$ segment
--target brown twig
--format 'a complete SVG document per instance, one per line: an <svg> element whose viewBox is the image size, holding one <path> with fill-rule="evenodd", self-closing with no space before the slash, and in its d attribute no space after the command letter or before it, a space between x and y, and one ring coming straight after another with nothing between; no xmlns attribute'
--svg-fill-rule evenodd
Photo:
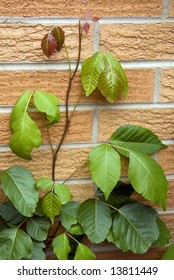
<svg viewBox="0 0 174 280"><path fill-rule="evenodd" d="M69 126L70 122L69 115L69 98L72 85L74 79L77 72L80 61L81 53L81 42L82 38L81 25L79 20L79 43L78 56L77 60L76 67L72 75L69 79L69 82L66 94L66 100L65 104L66 110L66 119L63 133L62 134L61 138L59 143L54 151L54 153L52 163L52 180L55 181L55 172L56 164L58 153L61 147L67 133Z"/></svg>

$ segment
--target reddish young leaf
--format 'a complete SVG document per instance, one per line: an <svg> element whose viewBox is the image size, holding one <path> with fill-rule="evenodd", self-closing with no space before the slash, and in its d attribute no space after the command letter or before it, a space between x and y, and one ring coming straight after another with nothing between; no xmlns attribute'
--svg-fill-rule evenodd
<svg viewBox="0 0 174 280"><path fill-rule="evenodd" d="M56 51L57 45L56 39L54 38L52 34L48 33L47 33L42 40L41 45L42 50L44 53L48 58Z"/></svg>
<svg viewBox="0 0 174 280"><path fill-rule="evenodd" d="M93 18L92 16L92 21L95 22L99 21L101 19L98 17L94 16Z"/></svg>
<svg viewBox="0 0 174 280"><path fill-rule="evenodd" d="M51 31L52 36L55 38L57 44L57 48L56 48L58 52L60 51L64 43L65 38L63 29L61 27L55 26Z"/></svg>
<svg viewBox="0 0 174 280"><path fill-rule="evenodd" d="M88 10L85 12L84 19L85 20L91 20L92 18L91 12Z"/></svg>
<svg viewBox="0 0 174 280"><path fill-rule="evenodd" d="M90 24L89 23L85 23L83 27L84 32L85 30L86 36L88 33L90 28Z"/></svg>

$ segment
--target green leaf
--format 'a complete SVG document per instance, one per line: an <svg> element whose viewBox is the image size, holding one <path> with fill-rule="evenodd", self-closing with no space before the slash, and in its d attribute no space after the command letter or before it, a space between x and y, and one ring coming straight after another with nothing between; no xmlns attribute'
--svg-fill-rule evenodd
<svg viewBox="0 0 174 280"><path fill-rule="evenodd" d="M0 232L0 255L4 257L3 259L15 260L19 260L23 258L28 258L31 256L32 248L32 241L30 237L22 230L18 228L8 228ZM5 247L6 249L6 254L5 251ZM2 245L2 249L1 247Z"/></svg>
<svg viewBox="0 0 174 280"><path fill-rule="evenodd" d="M163 255L161 259L162 260L174 260L174 243L170 244L172 245L169 245L167 249Z"/></svg>
<svg viewBox="0 0 174 280"><path fill-rule="evenodd" d="M107 241L111 243L114 243L115 245L115 238L113 232L113 231L114 230L110 229L108 234L107 237Z"/></svg>
<svg viewBox="0 0 174 280"><path fill-rule="evenodd" d="M42 204L43 211L46 216L47 216L51 221L53 225L54 221L55 216L58 216L60 212L61 206L60 200L59 199L54 193L50 192L46 194L43 199Z"/></svg>
<svg viewBox="0 0 174 280"><path fill-rule="evenodd" d="M68 231L70 233L76 235L83 235L84 233L83 229L82 229L81 225L77 224L73 224L75 225L72 225Z"/></svg>
<svg viewBox="0 0 174 280"><path fill-rule="evenodd" d="M47 238L50 225L50 224L49 220L45 217L33 217L27 220L26 230L29 235L34 239L38 241L43 241Z"/></svg>
<svg viewBox="0 0 174 280"><path fill-rule="evenodd" d="M68 260L68 255L71 249L69 244L69 240L66 235L67 234L63 233L54 238L52 244L54 252L59 260Z"/></svg>
<svg viewBox="0 0 174 280"><path fill-rule="evenodd" d="M36 179L36 184L35 182L36 188L46 190L50 190L53 186L54 183L51 179L47 178L41 178L37 180Z"/></svg>
<svg viewBox="0 0 174 280"><path fill-rule="evenodd" d="M101 92L103 96L105 96L110 103L112 103L117 99L119 95L123 90L123 82L124 84L122 77L120 73L116 68L108 67L105 69L104 69L100 75L98 83L98 88Z"/></svg>
<svg viewBox="0 0 174 280"><path fill-rule="evenodd" d="M99 77L102 71L104 70L105 66L105 61L103 53L99 52L97 52L92 56L84 61L82 65L81 76L82 74L82 84L86 94L86 96L88 96L97 88L98 84Z"/></svg>
<svg viewBox="0 0 174 280"><path fill-rule="evenodd" d="M109 52L105 52L106 64L108 66L112 69L117 69L117 70L120 74L122 78L123 84L122 90L125 97L129 96L128 95L128 83L126 75L121 65L117 59L112 55L113 54Z"/></svg>
<svg viewBox="0 0 174 280"><path fill-rule="evenodd" d="M17 224L21 222L25 218L13 205L9 199L8 201L6 201L2 204L0 206L0 217L1 215L3 219L8 223L13 224Z"/></svg>
<svg viewBox="0 0 174 280"><path fill-rule="evenodd" d="M70 229L72 225L77 223L77 215L80 204L79 202L72 201L62 206L60 214L60 217L62 225L68 230Z"/></svg>
<svg viewBox="0 0 174 280"><path fill-rule="evenodd" d="M59 103L60 105L60 101L57 97L52 94L36 90L34 92L34 103L37 109L41 112L45 113L47 116L50 125L51 124L59 122L61 117L60 112L58 108Z"/></svg>
<svg viewBox="0 0 174 280"><path fill-rule="evenodd" d="M34 240L31 242L33 242L32 253L30 258L27 259L30 260L45 260L46 258L45 252L42 250L45 248L45 244L43 242L39 242Z"/></svg>
<svg viewBox="0 0 174 280"><path fill-rule="evenodd" d="M35 213L34 214L40 217L44 216L44 213L42 207L42 200L44 199L40 198L39 198L36 209L35 208Z"/></svg>
<svg viewBox="0 0 174 280"><path fill-rule="evenodd" d="M57 44L57 48L56 48L58 52L60 51L63 46L65 38L63 29L60 27L56 26L52 28L50 32L53 36L55 39Z"/></svg>
<svg viewBox="0 0 174 280"><path fill-rule="evenodd" d="M122 207L118 209L118 213L115 218L113 224L113 232L115 240L115 245L124 252L126 252L130 250L135 253L141 254L146 252L153 243L157 240L159 235L159 231L156 219L157 214L155 210L148 206L142 204L136 203L132 203L134 204L129 204Z"/></svg>
<svg viewBox="0 0 174 280"><path fill-rule="evenodd" d="M143 126L131 125L124 125L120 127L111 135L111 137L109 141L118 151L118 152L124 156L130 157L129 156L129 152L131 151L140 152L146 154L151 154L161 149L166 148L166 147L154 133L146 128L142 127Z"/></svg>
<svg viewBox="0 0 174 280"><path fill-rule="evenodd" d="M78 243L77 250L76 249L74 260L92 260L96 259L96 257L94 253L85 245L81 243Z"/></svg>
<svg viewBox="0 0 174 280"><path fill-rule="evenodd" d="M165 223L158 217L157 218L157 222L159 230L159 236L158 238L153 245L158 247L162 247L161 248L168 244L169 244L170 236L170 232Z"/></svg>
<svg viewBox="0 0 174 280"><path fill-rule="evenodd" d="M80 223L85 233L88 237L91 242L95 243L99 243L105 240L109 232L109 230L111 226L112 220L110 210L109 208L105 202L93 199L88 199L79 207L78 216L79 223Z"/></svg>
<svg viewBox="0 0 174 280"><path fill-rule="evenodd" d="M134 189L140 194L141 194L147 199L160 206L164 209L166 208L166 196L168 187L168 183L164 174L163 169L159 166L161 165L157 164L155 160L146 155L144 155L138 152L130 152L130 161L128 171L128 176L131 183Z"/></svg>
<svg viewBox="0 0 174 280"><path fill-rule="evenodd" d="M56 186L55 184L54 190L56 194L60 200L61 204L65 204L69 201L71 200L72 196L68 186L67 186L63 184L57 184Z"/></svg>
<svg viewBox="0 0 174 280"><path fill-rule="evenodd" d="M111 192L115 186L120 176L120 168L121 170L120 158L118 154L115 150L115 149L110 146L106 144L102 144L98 146L94 148L93 148L89 155L89 168L91 173L92 179L101 190L102 190L104 194L106 199L108 198Z"/></svg>
<svg viewBox="0 0 174 280"><path fill-rule="evenodd" d="M33 148L36 148L40 146L42 142L41 135L40 131L37 125L30 117L27 112L29 103L32 95L28 90L23 96L19 98L14 107L10 116L10 124L12 132L13 133L10 139L9 144L10 147L15 154L20 157L26 159L32 159L31 153Z"/></svg>
<svg viewBox="0 0 174 280"><path fill-rule="evenodd" d="M16 166L15 166L1 173L2 188L13 204L16 209L23 215L27 217L28 217L32 216L35 211L39 197L39 194L36 188L35 189L35 184L34 179L30 171L22 167Z"/></svg>

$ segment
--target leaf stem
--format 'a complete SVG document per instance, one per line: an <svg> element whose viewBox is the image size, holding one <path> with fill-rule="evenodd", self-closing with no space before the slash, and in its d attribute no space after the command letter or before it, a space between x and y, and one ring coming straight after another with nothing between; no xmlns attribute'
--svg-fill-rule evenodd
<svg viewBox="0 0 174 280"><path fill-rule="evenodd" d="M66 232L64 233L67 235L72 239L78 244L79 244L78 240L73 237L73 236Z"/></svg>
<svg viewBox="0 0 174 280"><path fill-rule="evenodd" d="M66 99L65 104L66 110L65 119L66 117L64 129L59 143L55 149L54 152L52 163L52 180L55 181L55 173L57 157L59 151L63 143L69 127L70 122L69 115L69 98L71 89L74 79L75 76L77 72L80 61L81 53L81 46L82 36L80 20L79 21L79 41L78 56L77 60L76 67L72 75L69 79L69 80L68 86L66 94Z"/></svg>

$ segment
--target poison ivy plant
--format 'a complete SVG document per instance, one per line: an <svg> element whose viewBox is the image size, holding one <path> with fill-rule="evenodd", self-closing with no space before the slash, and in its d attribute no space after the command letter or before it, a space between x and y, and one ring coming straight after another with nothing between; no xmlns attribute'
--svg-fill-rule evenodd
<svg viewBox="0 0 174 280"><path fill-rule="evenodd" d="M163 255L161 259L164 260L174 260L174 243L173 243L169 245L166 251Z"/></svg>
<svg viewBox="0 0 174 280"><path fill-rule="evenodd" d="M72 121L72 116L78 104L79 98L70 115L69 101L73 83L76 76L81 59L82 41L82 35L87 36L91 25L100 19L87 12L83 19L83 23L79 22L78 29L79 43L77 60L74 67L71 63L64 30L58 26L54 26L44 37L41 43L42 50L48 58L56 52L65 51L69 69L69 77L64 105L65 111L65 119L61 136L57 144L52 144L49 130L51 126L61 121L61 116L59 108L60 102L59 98L50 93L45 92L41 90L27 91L19 98L14 106L10 115L10 126L12 134L9 143L11 150L18 156L27 160L32 159L32 151L42 145L42 137L40 129L41 124L46 127L49 141L51 158L50 167L50 177L45 176L35 179L31 172L22 166L15 166L0 172L0 178L2 189L9 200L0 205L0 258L5 260L12 259L45 260L47 248L52 248L57 259L94 260L96 256L88 245L89 241L96 244L106 241L111 242L124 252L131 251L137 254L145 253L152 246L162 247L169 246L162 259L173 259L173 244L169 245L170 237L170 232L165 223L160 218L157 211L150 206L145 204L147 200L165 209L168 184L162 167L152 158L152 154L166 147L154 133L145 127L134 125L122 125L112 134L109 140L92 148L88 158L88 165L92 180L95 184L96 190L94 197L81 202L74 201L71 193L71 189L66 183L75 173L71 174L63 183L62 174L57 174L56 163L60 164L59 153ZM82 62L81 79L85 95L90 96L97 88L110 103L115 102L122 92L124 97L128 97L128 83L126 75L119 61L109 51L104 52L97 52ZM127 176L123 183L120 179L121 175L122 157L126 157L128 163ZM135 192L140 194L145 198L144 203L140 203L131 196ZM39 122L34 121L40 117ZM43 162L38 162L39 166Z"/></svg>

